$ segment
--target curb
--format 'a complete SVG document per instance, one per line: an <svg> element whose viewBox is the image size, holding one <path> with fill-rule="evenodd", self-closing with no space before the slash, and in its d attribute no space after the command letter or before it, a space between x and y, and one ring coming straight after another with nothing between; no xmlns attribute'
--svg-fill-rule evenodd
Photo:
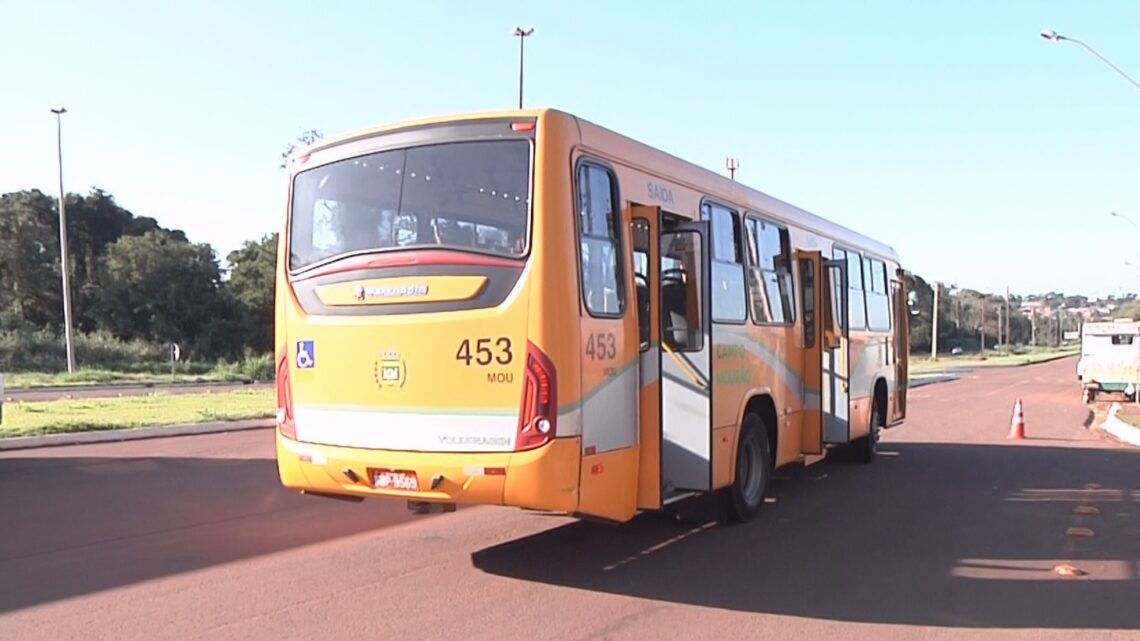
<svg viewBox="0 0 1140 641"><path fill-rule="evenodd" d="M955 374L943 374L938 375L908 380L908 389L913 389L934 384L959 380L959 376Z"/></svg>
<svg viewBox="0 0 1140 641"><path fill-rule="evenodd" d="M9 438L0 439L0 452L5 451L74 445L102 443L196 435L272 428L275 424L275 418L234 421L224 421L207 423L82 432L73 433Z"/></svg>
<svg viewBox="0 0 1140 641"><path fill-rule="evenodd" d="M1080 356L1079 352L1074 353L1062 354L1054 355L1030 362L990 365L992 364L980 364L956 366L950 364L946 367L926 370L917 370L926 373L966 373L981 369L1001 369L1026 367L1055 361L1073 357Z"/></svg>
<svg viewBox="0 0 1140 641"><path fill-rule="evenodd" d="M63 399L65 395L72 395L76 398L109 398L118 395L137 395L166 392L176 394L193 392L197 390L215 390L238 391L245 389L256 389L269 388L273 381L253 381L248 382L185 383L163 384L123 384L76 386L31 387L21 388L5 388L3 400L14 402L40 402Z"/></svg>
<svg viewBox="0 0 1140 641"><path fill-rule="evenodd" d="M1140 447L1140 429L1133 426L1116 417L1117 412L1122 408L1119 402L1114 402L1110 409L1107 417L1101 426L1103 430L1123 442L1136 447Z"/></svg>

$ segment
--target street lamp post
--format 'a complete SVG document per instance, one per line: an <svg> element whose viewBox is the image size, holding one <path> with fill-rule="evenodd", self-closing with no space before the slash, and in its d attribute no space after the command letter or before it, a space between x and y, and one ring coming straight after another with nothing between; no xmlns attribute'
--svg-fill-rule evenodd
<svg viewBox="0 0 1140 641"><path fill-rule="evenodd" d="M57 151L59 178L59 214L61 275L63 294L64 322L67 364L68 372L72 373L75 368L74 343L72 324L72 316L69 280L67 228L65 206L65 194L63 180L62 163L61 117L67 110L61 107L50 111L55 114L57 122Z"/></svg>
<svg viewBox="0 0 1140 641"><path fill-rule="evenodd" d="M1139 83L1090 46L1079 40L1063 36L1051 29L1045 28L1040 35L1044 38L1053 42L1068 41L1076 43L1083 47L1124 78L1136 88L1140 90L1140 83Z"/></svg>
<svg viewBox="0 0 1140 641"><path fill-rule="evenodd" d="M512 34L518 37L520 45L519 66L519 92L518 103L520 111L523 107L523 89L524 67L524 43L526 38L534 33L534 27L524 29L516 26Z"/></svg>
<svg viewBox="0 0 1140 641"><path fill-rule="evenodd" d="M938 353L939 296L940 283L936 281L933 282L932 330L931 360L936 362Z"/></svg>

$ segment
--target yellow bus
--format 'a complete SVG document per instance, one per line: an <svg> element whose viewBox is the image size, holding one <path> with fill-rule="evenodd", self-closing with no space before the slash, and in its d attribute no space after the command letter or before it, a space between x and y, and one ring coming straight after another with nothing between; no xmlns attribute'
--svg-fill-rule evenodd
<svg viewBox="0 0 1140 641"><path fill-rule="evenodd" d="M313 495L354 500L372 497L406 500L410 506L453 510L456 504L496 504L620 522L697 495L723 496L731 519L746 522L758 514L775 467L818 460L840 444L867 462L874 458L880 429L900 424L906 412L908 316L904 273L892 248L740 184L560 110L535 109L457 115L401 123L318 142L290 159L287 214L279 248L276 284L277 458L282 485Z"/></svg>

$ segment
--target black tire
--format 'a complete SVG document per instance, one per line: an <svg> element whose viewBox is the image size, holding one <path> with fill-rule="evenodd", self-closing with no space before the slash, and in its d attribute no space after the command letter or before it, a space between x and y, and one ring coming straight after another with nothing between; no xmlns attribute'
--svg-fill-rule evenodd
<svg viewBox="0 0 1140 641"><path fill-rule="evenodd" d="M877 455L877 448L881 432L882 416L882 412L879 401L873 402L870 420L870 434L856 442L855 453L857 461L863 463L870 463L874 461Z"/></svg>
<svg viewBox="0 0 1140 641"><path fill-rule="evenodd" d="M772 473L772 455L767 434L767 428L762 418L755 414L748 414L744 420L738 445L736 463L736 477L727 494L728 520L739 523L748 522L755 518L763 505Z"/></svg>

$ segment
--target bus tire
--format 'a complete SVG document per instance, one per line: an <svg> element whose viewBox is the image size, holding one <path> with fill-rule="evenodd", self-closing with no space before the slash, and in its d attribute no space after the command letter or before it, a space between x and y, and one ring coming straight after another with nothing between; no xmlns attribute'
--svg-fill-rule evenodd
<svg viewBox="0 0 1140 641"><path fill-rule="evenodd" d="M870 419L870 432L868 436L856 441L855 453L857 461L863 463L870 463L874 461L877 455L877 448L881 432L882 412L880 405L877 401L872 403L872 407Z"/></svg>
<svg viewBox="0 0 1140 641"><path fill-rule="evenodd" d="M772 456L765 423L758 414L748 414L743 422L737 450L735 478L727 494L728 512L729 520L738 523L750 522L757 515L764 502L772 471Z"/></svg>

